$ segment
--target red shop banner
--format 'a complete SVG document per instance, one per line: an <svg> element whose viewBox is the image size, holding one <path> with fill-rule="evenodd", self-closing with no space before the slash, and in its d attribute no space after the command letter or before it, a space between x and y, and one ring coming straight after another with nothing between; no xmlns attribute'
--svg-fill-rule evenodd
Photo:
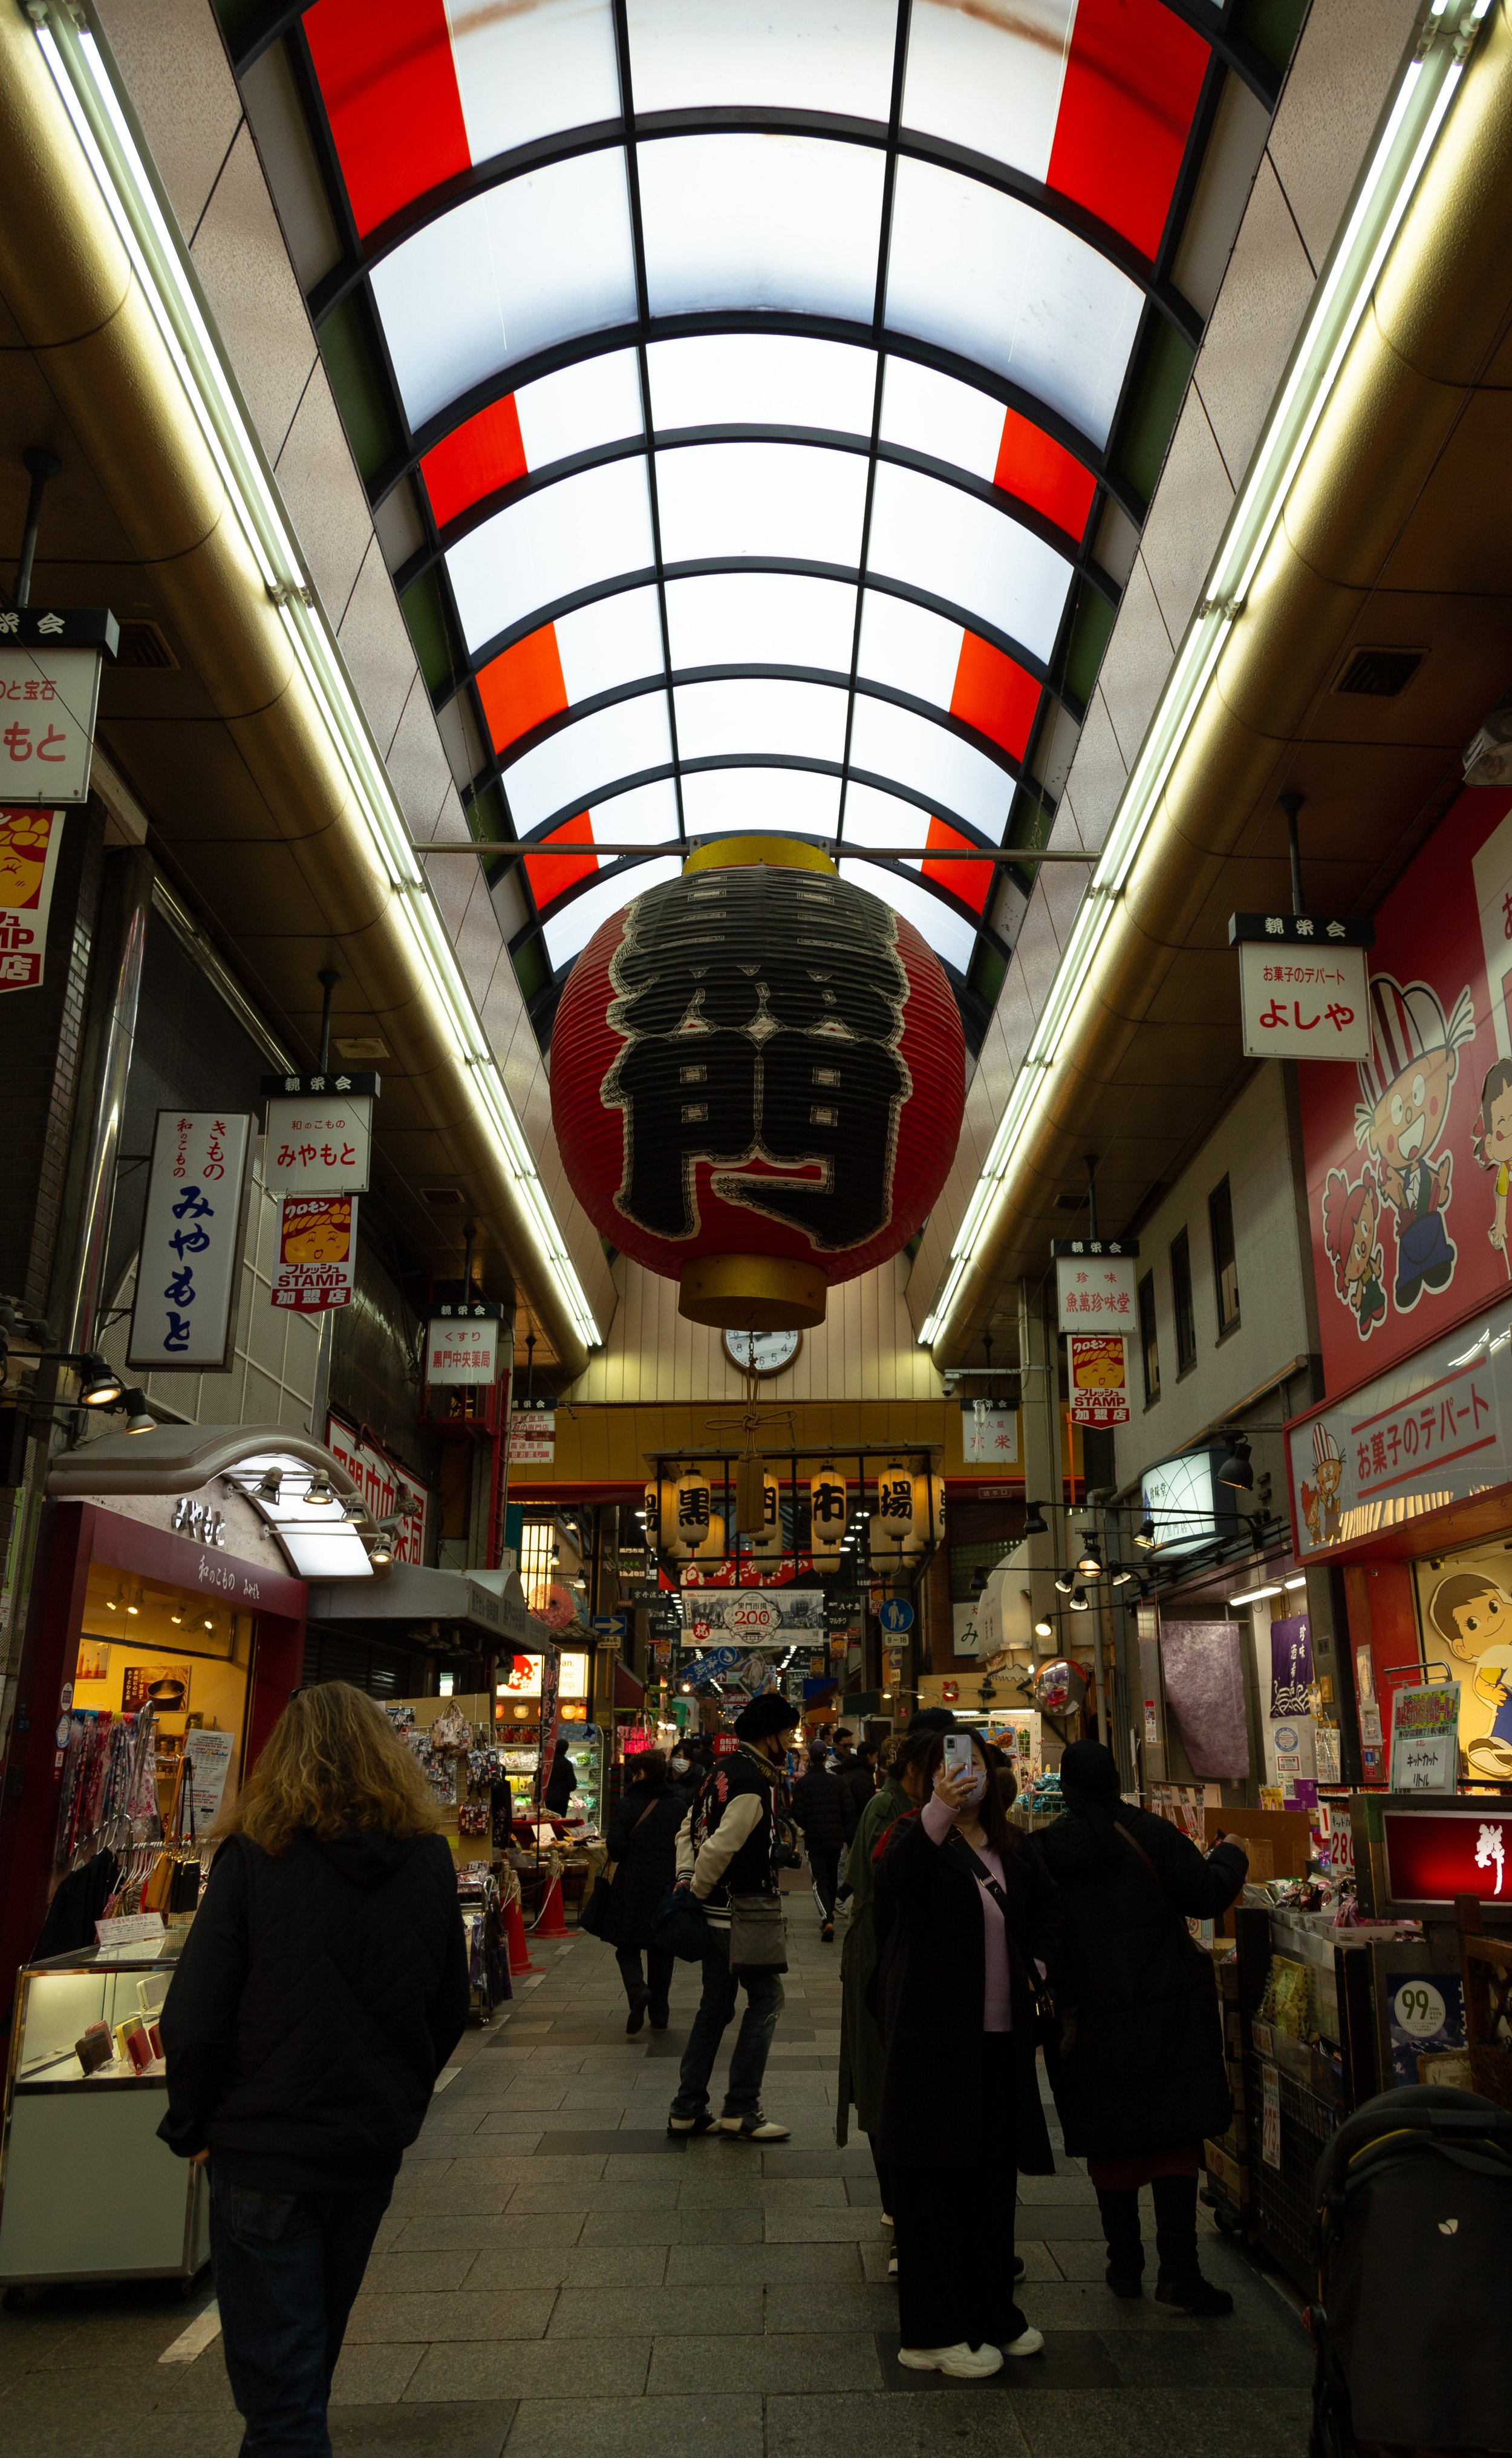
<svg viewBox="0 0 1512 2458"><path fill-rule="evenodd" d="M1483 1803L1441 1812L1382 1811L1387 1897L1392 1906L1448 1904L1462 1894L1489 1903L1512 1904L1512 1810L1489 1797Z"/></svg>
<svg viewBox="0 0 1512 2458"><path fill-rule="evenodd" d="M1512 1237L1508 1225L1512 1142L1512 797L1501 789L1465 790L1378 911L1369 981L1370 1053L1365 1060L1303 1070L1298 1082L1326 1385L1331 1394L1352 1389L1439 1337L1476 1309L1512 1293Z"/></svg>

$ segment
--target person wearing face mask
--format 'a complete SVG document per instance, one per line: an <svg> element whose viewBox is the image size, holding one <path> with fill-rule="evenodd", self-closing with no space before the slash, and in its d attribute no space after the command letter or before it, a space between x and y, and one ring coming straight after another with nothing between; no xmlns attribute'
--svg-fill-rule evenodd
<svg viewBox="0 0 1512 2458"><path fill-rule="evenodd" d="M1035 1971L1053 1968L1059 1942L1055 1892L1041 1862L1009 1823L981 1743L972 1736L969 1761L946 1760L944 1735L932 1741L921 1769L931 1789L922 1808L897 1818L874 1865L880 1943L876 1992L884 2049L878 2145L888 2176L896 2223L901 2365L965 2380L999 2372L1005 2355L1023 2359L1041 2352L1045 2342L1014 2302L1016 2176L1053 2174L1054 2159L1037 2084Z"/></svg>
<svg viewBox="0 0 1512 2458"><path fill-rule="evenodd" d="M760 2103L766 2062L785 1996L777 1968L731 1968L732 1905L739 1898L777 1898L777 1879L774 1857L786 1806L782 1771L787 1753L787 1737L799 1721L797 1710L770 1692L751 1701L735 1719L736 1750L719 1758L693 1802L677 1838L677 1877L707 1908L709 1940L703 1961L703 1989L667 2122L673 2135L697 2135L718 2131L742 2141L768 2143L788 2139L789 2129L765 2115ZM722 2114L715 2120L709 2109L709 2085L719 2045L735 2011L741 1984L748 2002L732 2055Z"/></svg>

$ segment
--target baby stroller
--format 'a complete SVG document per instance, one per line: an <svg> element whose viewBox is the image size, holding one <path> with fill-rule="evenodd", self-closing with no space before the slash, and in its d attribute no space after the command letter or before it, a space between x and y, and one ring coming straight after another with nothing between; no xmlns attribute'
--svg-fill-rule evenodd
<svg viewBox="0 0 1512 2458"><path fill-rule="evenodd" d="M1317 2296L1306 2316L1317 2357L1309 2458L1470 2458L1509 2447L1505 2294L1512 2268L1512 2114L1472 2093L1420 2084L1393 2090L1372 2098L1339 2128L1317 2164L1314 2192Z"/></svg>

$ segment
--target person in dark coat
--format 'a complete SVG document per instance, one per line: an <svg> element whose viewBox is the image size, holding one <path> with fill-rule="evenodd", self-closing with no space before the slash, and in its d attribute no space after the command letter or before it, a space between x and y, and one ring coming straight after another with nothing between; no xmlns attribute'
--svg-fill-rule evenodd
<svg viewBox="0 0 1512 2458"><path fill-rule="evenodd" d="M670 1781L667 1760L654 1749L626 1760L626 1788L611 1817L608 1836L608 1863L613 1867L602 1942L613 1945L630 2009L625 2031L632 2036L638 2034L649 2011L652 2030L665 2030L669 2020L669 1993L675 1957L651 1943L656 1912L676 1880L676 1836L687 1813L688 1792Z"/></svg>
<svg viewBox="0 0 1512 2458"><path fill-rule="evenodd" d="M1086 2157L1101 2209L1108 2257L1108 2283L1120 2297L1139 2297L1144 2264L1137 2198L1142 2185L1153 2190L1158 2266L1156 2303L1206 2318L1232 2312L1232 2298L1202 2278L1197 2258L1196 2201L1202 2139L1225 2131L1232 2105L1223 2057L1220 2011L1212 1960L1191 1936L1187 1919L1220 1916L1241 1892L1249 1864L1240 1839L1225 1836L1205 1858L1173 1823L1121 1801L1116 1761L1104 1744L1087 1739L1068 1746L1060 1764L1065 1813L1035 1841L1061 1893L1067 1968L1061 2044L1046 2058L1069 2156Z"/></svg>
<svg viewBox="0 0 1512 2458"><path fill-rule="evenodd" d="M548 1813L560 1818L566 1816L576 1782L576 1772L570 1757L568 1736L560 1730L556 1738L553 1759L543 1795L543 1807Z"/></svg>
<svg viewBox="0 0 1512 2458"><path fill-rule="evenodd" d="M175 2154L209 2165L211 2242L226 2366L249 2452L327 2453L327 2404L344 2330L404 2152L421 2131L436 2080L463 2031L468 2008L467 1962L453 1862L427 1781L377 1705L347 1684L334 1681L297 1693L278 1722L232 1810L222 1818L205 1893L184 1944L160 2018L166 2060L167 2113L157 2132Z"/></svg>
<svg viewBox="0 0 1512 2458"><path fill-rule="evenodd" d="M849 1788L835 1772L820 1745L810 1752L807 1771L791 1789L792 1816L802 1831L821 1919L820 1941L833 1944L835 1911L840 1854L856 1830L857 1813Z"/></svg>
<svg viewBox="0 0 1512 2458"><path fill-rule="evenodd" d="M1013 2301L1016 2175L1053 2173L1054 2160L1037 2083L1034 1968L1053 1964L1057 1927L1054 1891L1040 1862L1009 1823L975 1736L968 1766L953 1775L940 1736L923 1761L933 1791L922 1810L903 1813L887 1828L875 1864L876 1906L881 1941L875 1991L884 2050L878 2150L891 2182L899 2267L901 2364L969 2379L1000 2371L1004 2354L1030 2357L1045 2345Z"/></svg>

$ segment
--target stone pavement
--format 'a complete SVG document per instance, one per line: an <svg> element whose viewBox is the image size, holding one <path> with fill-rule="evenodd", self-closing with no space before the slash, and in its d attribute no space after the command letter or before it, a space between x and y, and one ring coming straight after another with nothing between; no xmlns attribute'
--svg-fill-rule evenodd
<svg viewBox="0 0 1512 2458"><path fill-rule="evenodd" d="M1300 2458L1306 2444L1310 2351L1290 2303L1221 2238L1205 2240L1205 2265L1237 2299L1232 2320L1199 2325L1108 2293L1093 2195L1080 2165L1021 2182L1019 2242L1028 2266L1020 2301L1048 2351L984 2383L953 2384L897 2366L896 2301L865 2139L839 2153L833 2143L839 1947L820 1947L812 1898L794 1891L787 2002L767 2075L767 2109L793 2127L792 2143L756 2151L717 2137L669 2145L664 2119L696 1992L696 1973L678 1965L669 2032L625 2038L623 1995L611 1951L587 1938L535 1952L545 1970L487 2031L470 2030L401 2176L347 2337L331 2416L337 2458ZM240 2439L217 2337L190 2361L161 2361L206 2302L207 2281L181 2302L160 2286L47 2292L22 2313L0 2313L0 2446L26 2458L233 2458Z"/></svg>

